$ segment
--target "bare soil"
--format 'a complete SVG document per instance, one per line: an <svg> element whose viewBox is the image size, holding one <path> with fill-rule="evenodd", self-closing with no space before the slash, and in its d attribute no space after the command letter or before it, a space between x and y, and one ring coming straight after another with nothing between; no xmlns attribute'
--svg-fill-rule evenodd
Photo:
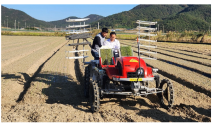
<svg viewBox="0 0 218 130"><path fill-rule="evenodd" d="M66 59L66 56L75 56L75 53L65 53L74 47L64 46L68 43L72 43L72 41L67 41L62 37L33 37L11 36L2 36L2 59L6 59L2 64L1 89L1 121L4 122L211 122L211 78L208 76L211 75L211 45L196 45L191 44L173 43L157 43L158 60L145 60L148 65L159 69L158 73L161 79L168 78L173 84L175 97L173 109L167 110L163 108L159 105L159 100L156 95L149 95L146 97L137 97L131 96L127 97L119 96L113 96L104 98L99 102L101 103L99 112L92 114L88 102L83 93L84 75L84 68L82 60L72 60ZM135 50L133 43L135 41L130 41L120 40L121 45L131 45L133 50ZM89 56L86 61L94 60L90 52L85 52ZM151 87L154 87L155 83L151 82ZM77 48L82 50L82 45ZM89 46L84 47L90 50ZM136 52L133 53L136 57Z"/></svg>

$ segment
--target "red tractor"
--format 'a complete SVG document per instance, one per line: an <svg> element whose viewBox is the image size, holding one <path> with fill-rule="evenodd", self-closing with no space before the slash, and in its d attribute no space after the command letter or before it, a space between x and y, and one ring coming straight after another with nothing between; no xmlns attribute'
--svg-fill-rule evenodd
<svg viewBox="0 0 218 130"><path fill-rule="evenodd" d="M120 50L106 49L100 49L99 54L99 60L94 60L84 63L89 65L85 67L85 72L84 81L85 79L84 88L84 93L86 98L89 98L89 102L91 107L91 112L98 112L100 104L100 100L106 95L112 94L113 95L125 95L142 96L146 96L150 94L156 94L160 100L161 105L166 108L169 108L173 106L173 99L174 97L173 92L173 88L172 83L167 79L163 79L160 83L159 75L154 75L159 70L147 66L144 60L140 58L140 54L136 57L132 55L133 53L131 47L128 51L128 46L125 51L131 52L128 56L124 56L122 48ZM156 84L156 86L152 88L148 87L150 81L154 81ZM119 57L114 58L115 53L118 53ZM102 55L104 52L104 56Z"/></svg>

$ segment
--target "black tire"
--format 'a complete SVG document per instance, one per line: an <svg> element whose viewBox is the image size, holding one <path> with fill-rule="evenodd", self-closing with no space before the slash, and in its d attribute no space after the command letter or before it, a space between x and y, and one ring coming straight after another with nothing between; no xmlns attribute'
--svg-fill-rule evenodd
<svg viewBox="0 0 218 130"><path fill-rule="evenodd" d="M163 79L160 84L160 88L164 90L164 92L156 94L158 95L156 96L158 96L160 100L161 106L167 109L169 109L173 107L174 97L173 86L171 82L167 79Z"/></svg>
<svg viewBox="0 0 218 130"><path fill-rule="evenodd" d="M91 110L94 114L94 112L98 112L99 111L100 101L100 94L99 90L100 92L98 85L99 84L95 81L93 81L93 85L90 86L89 91L89 101L91 108Z"/></svg>
<svg viewBox="0 0 218 130"><path fill-rule="evenodd" d="M84 82L84 95L87 99L89 96L89 90L91 82L90 81L90 65L89 65L85 67L85 71Z"/></svg>

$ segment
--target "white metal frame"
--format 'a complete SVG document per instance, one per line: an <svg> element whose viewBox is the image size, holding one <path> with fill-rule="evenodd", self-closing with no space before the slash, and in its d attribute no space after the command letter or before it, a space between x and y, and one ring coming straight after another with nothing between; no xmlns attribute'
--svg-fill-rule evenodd
<svg viewBox="0 0 218 130"><path fill-rule="evenodd" d="M88 57L89 56L85 56L84 53L85 51L89 51L90 50L85 50L84 46L86 45L83 45L83 50L77 50L73 49L72 51L65 51L69 53L67 54L72 53L83 52L82 56L68 57L65 58L68 59L82 59L83 58L83 62L85 62L85 60L84 59ZM83 38L83 42L84 44L84 40ZM78 42L79 44L79 39ZM73 41L74 41L74 40L73 39Z"/></svg>
<svg viewBox="0 0 218 130"><path fill-rule="evenodd" d="M157 42L157 40L151 40L150 41L150 36L155 36L158 34L151 34L150 32L153 32L157 30L157 28L151 28L151 25L154 25L158 23L156 22L144 21L138 20L135 22L139 24L140 25L136 27L138 28L137 29L140 31L137 32L138 36L138 42L139 42L138 46L139 50L139 54L142 53L147 53L148 55L148 57L140 57L144 59L155 60L157 59L157 52L153 52L149 49L152 48L157 48L157 46L151 46L150 43L153 42ZM144 47L148 49L148 51L140 51L140 47ZM149 38L149 39L140 39L140 36L148 36ZM140 41L148 42L148 45L144 45L140 44ZM144 27L140 26L142 24L149 25L149 27ZM144 30L148 31L148 33L141 33L140 30L143 31L146 31ZM150 54L154 55L153 56L152 58Z"/></svg>
<svg viewBox="0 0 218 130"><path fill-rule="evenodd" d="M86 31L85 28L87 26L89 26L89 24L86 25L84 21L88 20L90 18L78 19L72 19L68 18L70 19L66 20L66 22L80 22L80 25L75 25L73 23L73 26L68 25L70 26L66 27L67 28L84 28L83 32L82 30L73 30L72 32L68 32L68 34L76 34L88 32L90 31ZM85 56L84 53L85 51L89 51L90 50L85 50L84 46L86 45L83 45L83 50L77 50L73 49L72 51L65 51L69 53L67 54L72 53L83 52L82 56L68 57L65 58L68 59L83 59L83 62L85 62L85 58L89 57L87 56ZM81 25L81 22L84 22L84 25ZM79 40L78 38L78 42L79 44ZM84 44L84 40L83 38L83 42ZM73 42L74 44L74 39Z"/></svg>
<svg viewBox="0 0 218 130"><path fill-rule="evenodd" d="M70 31L66 34L77 34L87 32L88 32L90 31L86 31L85 28L85 27L90 26L89 24L85 24L85 22L85 21L89 19L90 18L78 19L72 19L68 18L70 19L66 20L66 22L73 22L73 25L70 25L66 26L67 29L80 28L80 30L76 30ZM74 25L74 22L80 22L80 25ZM84 24L82 26L81 22L84 22ZM81 28L84 28L82 32Z"/></svg>

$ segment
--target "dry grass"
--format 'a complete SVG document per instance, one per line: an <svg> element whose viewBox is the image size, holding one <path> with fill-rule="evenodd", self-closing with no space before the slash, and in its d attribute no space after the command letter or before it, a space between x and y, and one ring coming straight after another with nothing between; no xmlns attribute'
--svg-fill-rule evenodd
<svg viewBox="0 0 218 130"><path fill-rule="evenodd" d="M157 36L156 36L150 39L161 41L176 42L182 42L199 43L211 43L211 35L210 37L207 33L199 32L189 31L185 31L181 33L174 32L170 31L167 33L165 34L167 35L162 35L162 31L158 32L157 31Z"/></svg>
<svg viewBox="0 0 218 130"><path fill-rule="evenodd" d="M19 32L7 31L3 31L2 30L1 35L6 35L21 36L66 36L66 33L64 32Z"/></svg>

